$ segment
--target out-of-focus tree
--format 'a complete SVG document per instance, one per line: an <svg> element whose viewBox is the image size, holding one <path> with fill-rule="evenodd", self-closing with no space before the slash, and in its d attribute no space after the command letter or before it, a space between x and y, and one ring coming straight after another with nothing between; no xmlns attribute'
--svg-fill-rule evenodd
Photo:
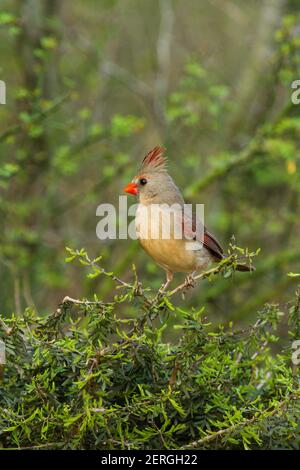
<svg viewBox="0 0 300 470"><path fill-rule="evenodd" d="M25 306L36 305L41 311L53 308L66 293L79 292L85 296L96 290L103 297L110 297L111 280L82 281L75 270L66 269L64 262L64 246L86 247L95 254L101 252L105 264L123 277L131 276L131 264L135 263L139 272L151 285L160 286L162 273L146 256L135 241L114 240L100 241L96 238L96 208L100 202L116 203L125 183L132 178L143 155L156 144L164 144L168 150L170 171L184 191L187 201L205 203L207 224L227 246L234 234L239 245L261 249L256 273L250 276L239 275L232 281L221 279L212 285L205 282L186 299L189 305L206 304L208 313L224 318L247 318L264 302L273 299L284 300L289 294L286 272L295 271L300 257L298 245L299 227L299 108L291 103L291 82L300 78L299 61L300 38L297 1L252 2L211 0L207 2L166 0L146 2L134 0L60 2L47 0L2 0L0 16L0 78L7 82L7 104L0 107L0 202L1 220L0 273L2 310L21 313Z"/></svg>

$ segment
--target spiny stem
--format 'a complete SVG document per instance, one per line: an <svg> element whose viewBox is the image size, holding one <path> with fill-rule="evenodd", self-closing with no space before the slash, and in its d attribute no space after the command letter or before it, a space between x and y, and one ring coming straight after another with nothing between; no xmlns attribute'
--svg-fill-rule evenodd
<svg viewBox="0 0 300 470"><path fill-rule="evenodd" d="M62 304L72 303L75 304L88 306L89 305L104 305L103 301L92 301L84 300L74 299L68 296L67 296L63 299Z"/></svg>
<svg viewBox="0 0 300 470"><path fill-rule="evenodd" d="M198 275L193 278L194 281L201 280L216 274L224 267L219 265L215 267ZM178 292L185 290L186 290L192 287L192 285L187 285L186 282L184 282L178 286L166 295L168 295L169 298Z"/></svg>
<svg viewBox="0 0 300 470"><path fill-rule="evenodd" d="M207 435L200 439L192 442L188 444L181 448L182 450L194 448L197 448L202 445L205 444L225 435L229 434L237 429L242 428L260 419L267 419L273 416L282 411L288 404L291 400L295 400L299 398L300 390L292 394L280 403L275 407L271 407L263 412L259 414L255 414L252 418L247 419L246 418L244 422L235 424L227 428L218 431L212 434Z"/></svg>

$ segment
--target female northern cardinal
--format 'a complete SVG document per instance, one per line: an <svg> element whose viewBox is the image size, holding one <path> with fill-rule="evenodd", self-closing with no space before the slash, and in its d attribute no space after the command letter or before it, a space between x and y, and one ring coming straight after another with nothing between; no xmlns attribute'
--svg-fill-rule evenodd
<svg viewBox="0 0 300 470"><path fill-rule="evenodd" d="M224 257L223 250L220 244L192 214L184 210L184 200L178 188L166 170L166 159L163 155L165 149L157 146L146 155L138 173L131 182L124 188L125 192L139 196L139 203L136 214L136 227L140 243L147 253L166 271L167 281L163 286L162 290L166 289L172 280L174 272L181 272L188 273L187 283L190 283L194 273L206 269L214 261L221 261ZM170 237L163 236L164 222L164 217L158 214L157 210L166 205L175 207L172 221L169 226ZM254 268L239 264L236 270L243 271L249 271ZM182 229L182 236L179 238L174 235L179 224ZM158 225L158 230L153 237L153 224Z"/></svg>

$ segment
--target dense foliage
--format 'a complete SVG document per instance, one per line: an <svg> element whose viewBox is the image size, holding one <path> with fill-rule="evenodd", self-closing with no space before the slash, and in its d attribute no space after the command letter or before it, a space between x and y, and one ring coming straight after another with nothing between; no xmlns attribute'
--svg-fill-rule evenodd
<svg viewBox="0 0 300 470"><path fill-rule="evenodd" d="M254 449L300 449L300 385L296 366L292 367L292 350L290 344L274 355L270 350L278 340L278 331L285 313L276 305L267 305L258 313L256 323L242 330L234 328L232 323L226 326L212 327L205 316L204 308L199 311L187 311L171 304L171 294L161 296L143 288L137 279L130 285L97 265L98 260L89 261L85 251L72 253L71 258L79 258L83 264L88 265L92 276L99 275L112 277L119 288L111 302L78 300L67 297L53 314L42 317L28 309L23 316L1 321L1 338L6 343L7 363L3 369L0 393L0 440L4 448L123 449ZM288 312L292 338L299 336L300 292L295 301L289 304ZM164 332L177 310L182 320L173 327L181 329L177 339L172 344L164 339ZM131 303L138 314L137 318L127 318L128 307ZM227 277L233 266L229 263L219 271Z"/></svg>

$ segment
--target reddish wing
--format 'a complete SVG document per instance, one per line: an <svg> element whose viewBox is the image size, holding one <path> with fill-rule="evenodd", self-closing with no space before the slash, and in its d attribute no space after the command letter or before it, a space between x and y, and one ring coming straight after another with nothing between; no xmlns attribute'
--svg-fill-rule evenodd
<svg viewBox="0 0 300 470"><path fill-rule="evenodd" d="M201 230L201 223L199 220L197 225L198 231L195 236L196 228L196 221L195 216L189 216L189 214L184 213L184 219L182 212L178 211L177 216L181 218L177 221L182 224L183 232L185 236L189 239L193 238L198 241L202 243L205 248L210 252L215 259L215 261L220 261L225 257L223 249L215 237L202 225L203 230ZM252 271L256 269L254 267L243 264L236 264L236 271Z"/></svg>
<svg viewBox="0 0 300 470"><path fill-rule="evenodd" d="M197 224L198 232L195 237L197 241L201 242L204 246L217 260L221 260L223 257L223 248L214 236L209 232L207 230L205 226L201 225L201 223L198 219ZM191 238L193 234L196 230L196 219L194 214L190 217L189 214L184 213L184 218L182 222L184 234L189 238ZM200 230L202 226L203 230ZM192 217L192 224L191 221L191 217ZM179 215L182 217L182 214Z"/></svg>

